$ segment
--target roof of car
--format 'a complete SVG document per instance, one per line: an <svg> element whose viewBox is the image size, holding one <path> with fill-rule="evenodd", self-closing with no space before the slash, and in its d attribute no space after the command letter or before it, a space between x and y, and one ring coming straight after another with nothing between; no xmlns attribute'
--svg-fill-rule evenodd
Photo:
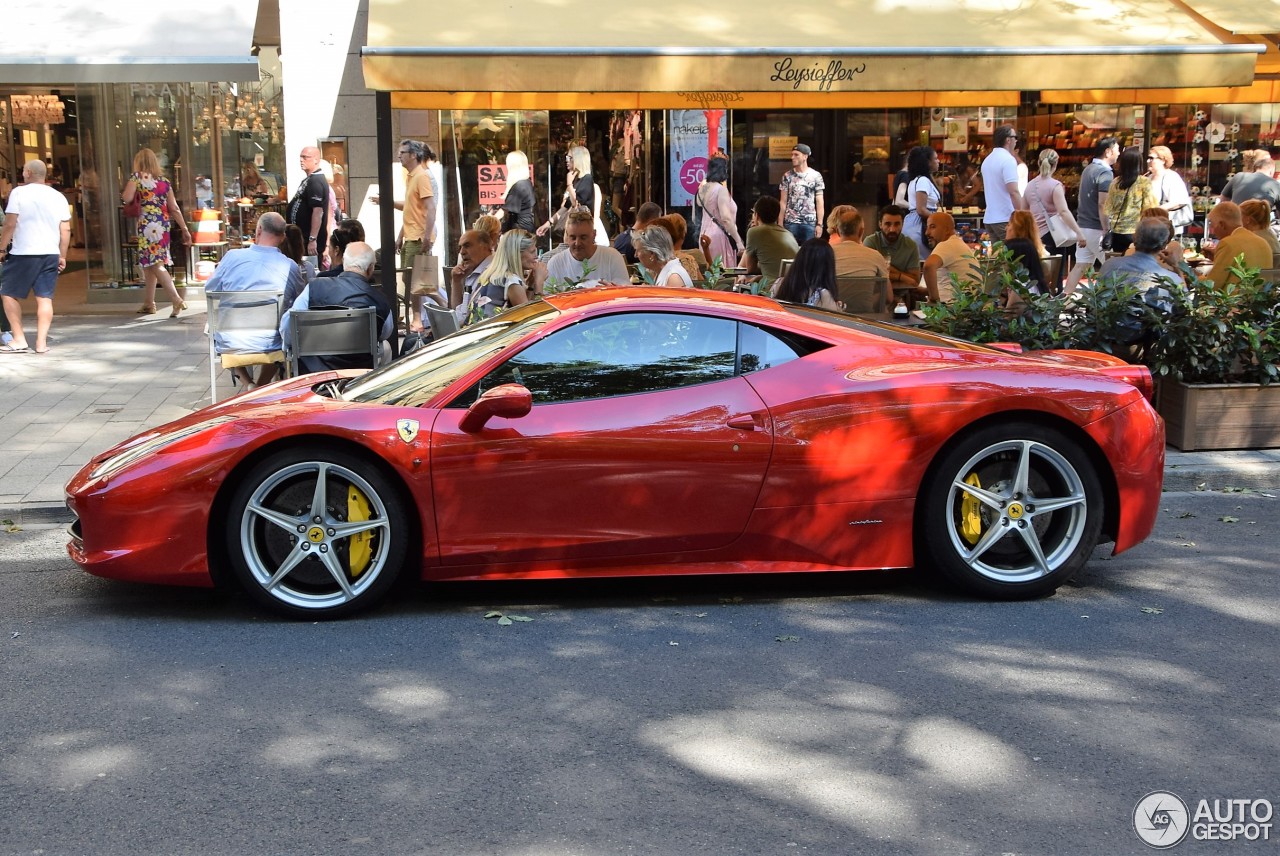
<svg viewBox="0 0 1280 856"><path fill-rule="evenodd" d="M548 297L549 302L561 309L581 309L600 304L623 303L634 304L638 301L656 304L713 304L720 307L727 305L762 310L782 314L786 311L775 301L767 297L701 289L687 289L647 286L619 286L577 289Z"/></svg>

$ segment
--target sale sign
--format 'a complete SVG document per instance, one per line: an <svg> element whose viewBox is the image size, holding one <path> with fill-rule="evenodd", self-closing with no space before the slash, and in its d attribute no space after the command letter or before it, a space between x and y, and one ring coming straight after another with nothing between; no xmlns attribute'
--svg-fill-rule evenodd
<svg viewBox="0 0 1280 856"><path fill-rule="evenodd" d="M479 205L484 206L499 206L503 204L506 190L506 168L504 164L482 164L477 167L477 176L479 192Z"/></svg>
<svg viewBox="0 0 1280 856"><path fill-rule="evenodd" d="M672 110L667 113L668 149L670 161L669 207L689 207L700 184L705 178L709 156L720 146L720 127L726 112L722 110Z"/></svg>

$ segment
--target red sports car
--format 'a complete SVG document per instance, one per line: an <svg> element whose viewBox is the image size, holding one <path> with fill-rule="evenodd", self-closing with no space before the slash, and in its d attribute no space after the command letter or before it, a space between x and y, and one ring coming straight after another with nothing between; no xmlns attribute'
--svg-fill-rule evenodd
<svg viewBox="0 0 1280 856"><path fill-rule="evenodd" d="M693 290L609 288L569 293L517 307L374 372L329 372L282 381L139 435L92 460L68 485L73 560L93 574L126 580L195 585L234 581L265 606L300 617L342 616L376 603L404 571L432 580L456 580L905 568L925 562L982 597L1021 598L1049 594L1073 575L1104 538L1125 551L1150 535L1160 497L1164 452L1163 424L1149 403L1150 374L1102 354L1077 352L1023 354L759 297Z"/></svg>

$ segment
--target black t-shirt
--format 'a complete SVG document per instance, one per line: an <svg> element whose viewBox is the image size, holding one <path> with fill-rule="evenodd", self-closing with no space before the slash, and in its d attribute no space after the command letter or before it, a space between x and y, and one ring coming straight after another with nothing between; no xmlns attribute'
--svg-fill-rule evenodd
<svg viewBox="0 0 1280 856"><path fill-rule="evenodd" d="M1026 268L1030 276L1032 286L1037 286L1042 294L1047 290L1044 276L1043 265L1032 241L1025 238L1005 239L1005 245L1013 255L1014 261Z"/></svg>
<svg viewBox="0 0 1280 856"><path fill-rule="evenodd" d="M291 201L287 213L287 222L298 226L302 230L304 244L315 235L318 249L323 247L327 239L328 229L328 202L329 186L322 172L318 171L304 178ZM312 212L318 208L323 212L318 234L312 232Z"/></svg>
<svg viewBox="0 0 1280 856"><path fill-rule="evenodd" d="M526 179L517 182L511 186L506 195L503 206L508 215L503 219L502 231L506 232L517 228L532 232L534 228L533 210L535 205L535 194L532 182Z"/></svg>
<svg viewBox="0 0 1280 856"><path fill-rule="evenodd" d="M594 184L592 174L586 174L577 179L574 183L574 188L578 206L585 206L586 210L594 214ZM563 207L570 206L567 199Z"/></svg>

